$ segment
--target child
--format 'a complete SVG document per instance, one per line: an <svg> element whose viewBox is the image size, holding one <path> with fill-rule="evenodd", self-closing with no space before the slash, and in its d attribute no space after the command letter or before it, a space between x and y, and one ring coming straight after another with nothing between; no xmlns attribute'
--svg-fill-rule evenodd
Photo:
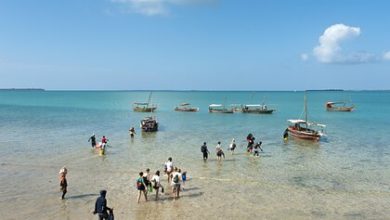
<svg viewBox="0 0 390 220"><path fill-rule="evenodd" d="M186 180L186 171L185 171L181 174L182 178L182 190L184 190L184 188ZM181 170L178 171L181 172Z"/></svg>
<svg viewBox="0 0 390 220"><path fill-rule="evenodd" d="M60 189L62 192L62 194L61 199L63 200L65 195L67 192L67 181L66 179L67 169L68 168L64 167L59 171L60 185Z"/></svg>

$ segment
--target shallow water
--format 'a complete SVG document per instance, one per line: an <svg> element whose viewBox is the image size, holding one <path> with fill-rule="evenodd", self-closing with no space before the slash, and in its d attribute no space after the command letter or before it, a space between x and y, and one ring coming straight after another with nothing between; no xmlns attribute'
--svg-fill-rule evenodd
<svg viewBox="0 0 390 220"><path fill-rule="evenodd" d="M390 147L389 128L390 92L308 92L309 118L327 125L327 139L318 143L294 140L284 143L281 138L287 119L300 117L303 109L303 92L153 92L153 101L160 105L156 114L161 126L157 133L142 134L138 128L139 120L150 114L131 112L131 102L146 101L149 92L38 92L1 91L0 96L0 161L0 207L3 219L96 219L91 213L100 189L107 189L108 206L114 206L117 219L168 219L176 217L188 219L238 219L388 219L390 203ZM187 171L189 179L180 199L174 201L170 195L162 195L161 200L136 203L135 181L139 171L149 168L153 171L163 168L163 164L171 155L175 165ZM277 110L273 115L231 114L209 114L206 107L213 103L260 103L264 100ZM351 98L357 107L356 111L349 113L325 112L324 103L329 100L346 100ZM87 141L93 131L99 136L107 135L110 145L105 156L98 156ZM249 156L244 152L245 138L250 131L257 139L263 141L263 152L260 157ZM236 139L238 146L233 156L225 150L226 158L223 162L216 161L214 148L218 140L226 150L232 138ZM68 192L66 201L60 201L58 171L64 164L68 169ZM201 108L200 112L194 113L173 112L173 107L181 102L189 102ZM206 140L211 153L209 161L203 163L200 146ZM127 133L130 126L136 126L137 136L132 140ZM166 175L162 181L166 187Z"/></svg>

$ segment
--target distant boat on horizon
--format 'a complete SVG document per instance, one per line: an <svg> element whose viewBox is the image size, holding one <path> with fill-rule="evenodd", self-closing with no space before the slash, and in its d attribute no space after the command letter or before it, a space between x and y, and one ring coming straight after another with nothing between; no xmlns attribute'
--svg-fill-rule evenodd
<svg viewBox="0 0 390 220"><path fill-rule="evenodd" d="M234 109L232 107L228 108L224 106L226 105L218 104L212 104L210 105L209 106L209 112L212 113L234 113Z"/></svg>
<svg viewBox="0 0 390 220"><path fill-rule="evenodd" d="M325 105L327 111L332 112L350 112L354 110L355 106L353 104L349 105L347 105L348 103L344 101L340 101L336 102L328 101Z"/></svg>
<svg viewBox="0 0 390 220"><path fill-rule="evenodd" d="M176 111L187 112L195 112L199 111L199 108L197 107L192 107L190 103L182 103L178 106L176 106L174 110Z"/></svg>
<svg viewBox="0 0 390 220"><path fill-rule="evenodd" d="M243 113L249 113L266 114L271 114L276 110L274 109L269 109L267 105L263 103L264 104L249 104L243 105L242 110Z"/></svg>

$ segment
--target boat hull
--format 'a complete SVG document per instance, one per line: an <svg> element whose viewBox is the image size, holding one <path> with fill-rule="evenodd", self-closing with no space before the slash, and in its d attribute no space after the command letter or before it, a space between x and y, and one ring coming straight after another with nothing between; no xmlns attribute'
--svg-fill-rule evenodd
<svg viewBox="0 0 390 220"><path fill-rule="evenodd" d="M321 137L321 135L316 132L301 131L296 129L293 127L288 127L288 129L289 135L290 135L296 138L307 140L315 141L319 141Z"/></svg>
<svg viewBox="0 0 390 220"><path fill-rule="evenodd" d="M353 111L354 107L333 107L329 108L330 107L326 108L327 111L332 112L349 112Z"/></svg>
<svg viewBox="0 0 390 220"><path fill-rule="evenodd" d="M154 132L158 131L158 124L157 120L156 120L153 118L146 118L142 120L141 119L140 126L143 132Z"/></svg>
<svg viewBox="0 0 390 220"><path fill-rule="evenodd" d="M243 114L244 113L248 113L263 114L272 114L274 110L275 109L262 110L258 109L260 110L248 110L242 109Z"/></svg>
<svg viewBox="0 0 390 220"><path fill-rule="evenodd" d="M156 107L135 107L134 106L133 111L138 112L153 112L158 108Z"/></svg>
<svg viewBox="0 0 390 220"><path fill-rule="evenodd" d="M197 108L181 108L177 107L173 110L181 112L196 112L200 110Z"/></svg>
<svg viewBox="0 0 390 220"><path fill-rule="evenodd" d="M224 113L231 114L235 112L232 110L221 110L209 109L209 112L212 113Z"/></svg>

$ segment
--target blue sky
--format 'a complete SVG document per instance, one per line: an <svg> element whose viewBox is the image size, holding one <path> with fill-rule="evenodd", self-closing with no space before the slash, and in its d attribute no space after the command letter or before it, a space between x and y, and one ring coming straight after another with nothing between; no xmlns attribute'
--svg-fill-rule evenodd
<svg viewBox="0 0 390 220"><path fill-rule="evenodd" d="M390 1L348 0L295 0L290 1L274 0L96 0L39 1L1 0L0 7L0 88L91 89L116 89L231 90L294 90L335 88L348 89L390 89Z"/></svg>

